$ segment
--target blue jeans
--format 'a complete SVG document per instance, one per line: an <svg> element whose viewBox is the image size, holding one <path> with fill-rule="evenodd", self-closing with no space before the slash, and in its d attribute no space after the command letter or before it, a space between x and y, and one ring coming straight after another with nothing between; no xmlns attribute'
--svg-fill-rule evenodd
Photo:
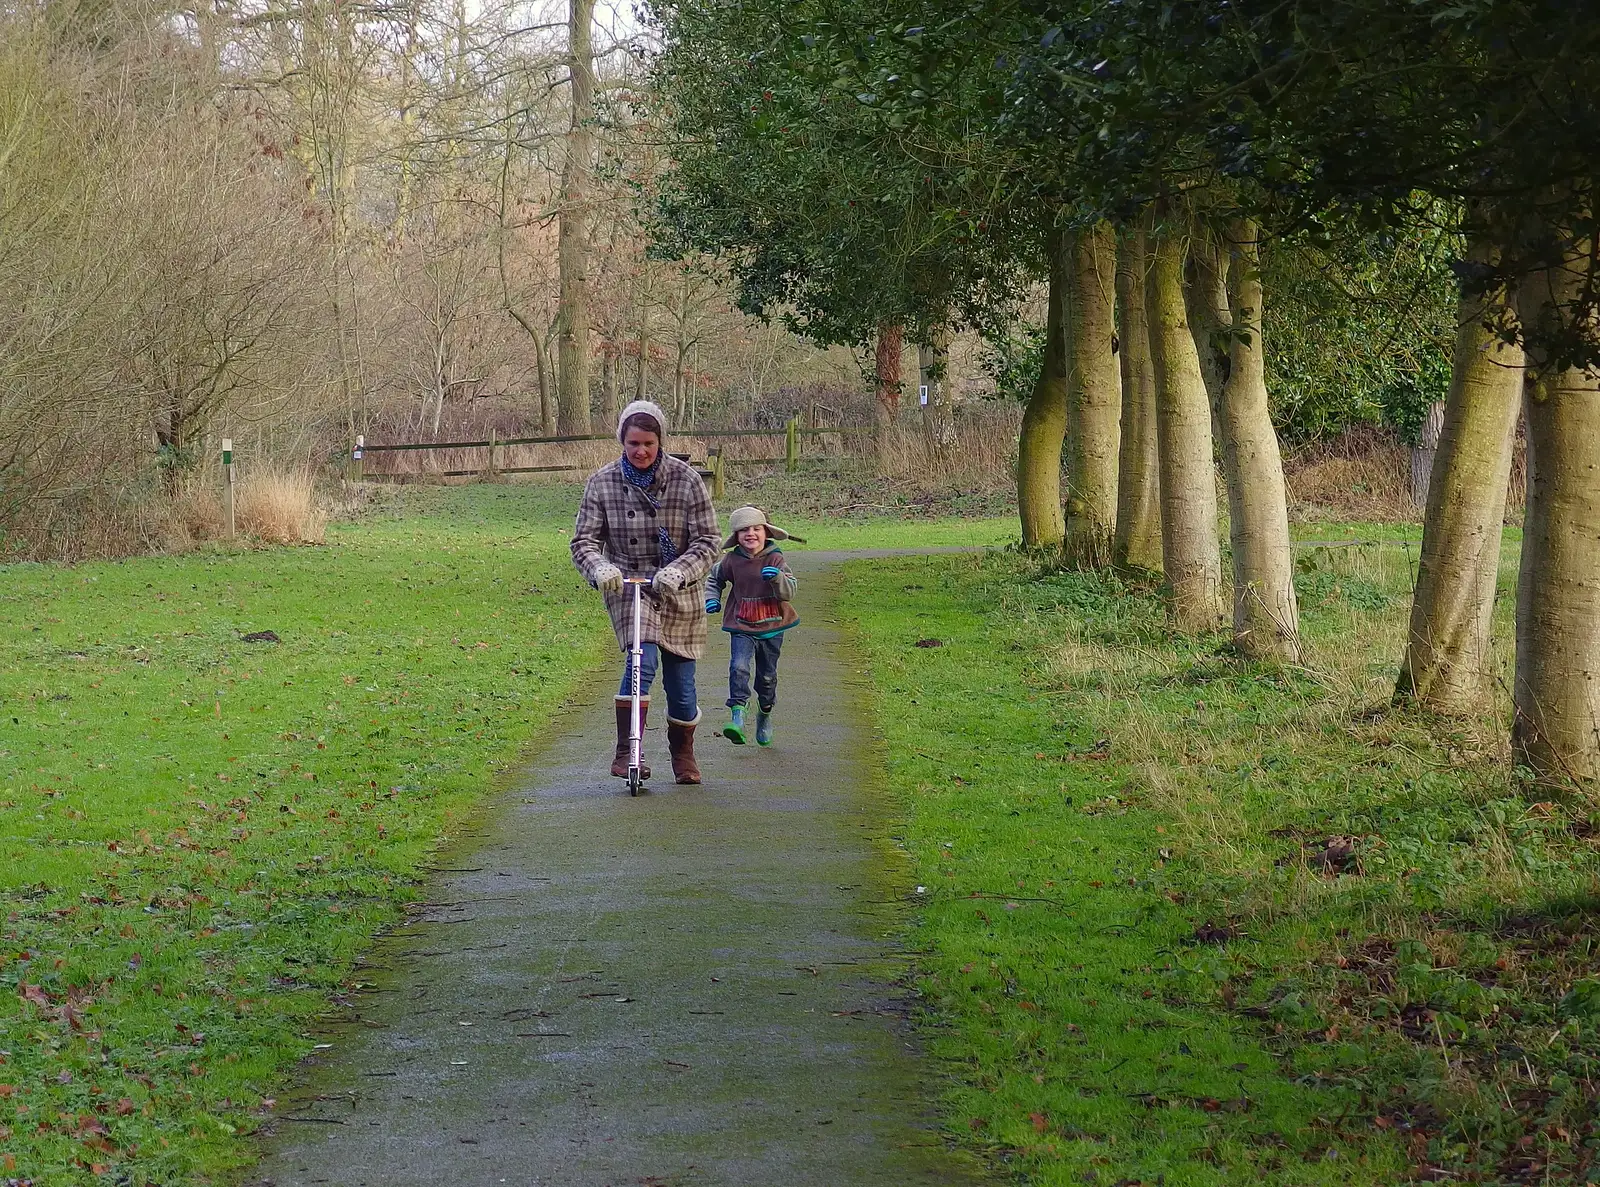
<svg viewBox="0 0 1600 1187"><path fill-rule="evenodd" d="M682 657L658 647L655 642L642 643L640 690L642 696L648 695L659 665L662 669L663 689L667 698L667 712L670 720L685 724L695 721L699 711L695 683L695 660ZM622 676L618 693L619 698L632 697L631 656L625 651Z"/></svg>
<svg viewBox="0 0 1600 1187"><path fill-rule="evenodd" d="M766 639L729 631L731 650L728 707L743 706L749 702L751 687L751 669L754 668L754 686L760 709L769 712L775 707L777 672L783 638L781 634Z"/></svg>

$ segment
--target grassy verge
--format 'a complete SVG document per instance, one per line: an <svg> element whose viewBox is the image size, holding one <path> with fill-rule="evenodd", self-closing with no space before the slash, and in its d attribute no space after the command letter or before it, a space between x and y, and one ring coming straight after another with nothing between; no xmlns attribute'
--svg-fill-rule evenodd
<svg viewBox="0 0 1600 1187"><path fill-rule="evenodd" d="M1593 909L1599 868L1589 825L1574 812L1514 795L1495 722L1441 723L1388 708L1411 582L1400 549L1315 550L1302 558L1299 581L1309 657L1301 669L1241 665L1218 639L1172 640L1154 595L1103 575L1053 572L1015 554L922 558L850 566L840 601L867 653L889 770L904 799L905 839L925 901L917 930L934 1052L949 1064L948 1125L1036 1184L1388 1184L1408 1179L1530 1183L1595 1181L1600 999Z"/></svg>
<svg viewBox="0 0 1600 1187"><path fill-rule="evenodd" d="M242 1141L290 1067L312 1044L299 1032L351 976L352 960L410 897L429 852L458 823L610 645L606 623L569 564L564 534L577 498L572 488L480 488L400 498L394 511L329 530L327 547L226 552L73 567L7 566L0 598L0 886L6 912L0 954L0 1177L37 1182L203 1183L249 1156Z"/></svg>

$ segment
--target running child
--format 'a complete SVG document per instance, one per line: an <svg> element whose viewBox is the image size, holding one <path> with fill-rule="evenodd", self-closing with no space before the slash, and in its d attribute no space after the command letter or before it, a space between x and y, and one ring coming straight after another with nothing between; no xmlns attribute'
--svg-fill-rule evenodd
<svg viewBox="0 0 1600 1187"><path fill-rule="evenodd" d="M748 505L734 511L730 520L731 533L722 546L727 550L711 570L705 604L707 614L723 612L722 629L730 635L731 654L728 704L732 719L721 732L738 746L746 742L746 713L751 691L752 667L758 707L754 737L760 746L770 746L773 736L771 718L776 704L777 670L784 634L800 622L792 601L797 584L776 541L788 539L804 541L769 523L764 511ZM722 594L724 586L732 586L725 604Z"/></svg>

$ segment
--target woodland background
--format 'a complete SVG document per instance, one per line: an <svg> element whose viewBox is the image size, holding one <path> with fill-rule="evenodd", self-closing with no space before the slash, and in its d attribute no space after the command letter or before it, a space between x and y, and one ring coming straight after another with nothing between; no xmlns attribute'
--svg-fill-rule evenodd
<svg viewBox="0 0 1600 1187"><path fill-rule="evenodd" d="M0 545L10 557L70 559L182 548L218 532L216 447L224 435L238 442L246 519L266 536L315 535L335 462L356 433L386 441L603 430L622 401L643 394L662 401L682 425L769 426L820 403L836 421L872 422L875 343L845 338L733 283L726 261L696 250L661 212L660 180L675 168L683 111L659 85L660 30L647 14L576 5L245 1L184 5L116 0L5 9L0 53ZM1448 382L1457 237L1443 225L1430 234L1277 243L1267 251L1270 391L1298 495L1366 518L1417 515L1402 448L1417 441ZM949 326L948 381L933 386L951 410L960 447L931 449L914 389L929 378L912 347L899 382L894 450L870 452L863 464L913 487L957 483L1009 494L1017 423L1043 357L1046 295L1039 277L1008 276L997 317Z"/></svg>

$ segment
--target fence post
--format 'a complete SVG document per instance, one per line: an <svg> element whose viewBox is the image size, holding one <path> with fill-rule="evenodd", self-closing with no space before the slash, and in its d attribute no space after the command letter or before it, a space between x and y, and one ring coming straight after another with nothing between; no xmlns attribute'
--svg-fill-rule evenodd
<svg viewBox="0 0 1600 1187"><path fill-rule="evenodd" d="M360 483L363 479L364 436L359 434L353 440L348 467L348 480L353 483Z"/></svg>
<svg viewBox="0 0 1600 1187"><path fill-rule="evenodd" d="M480 481L494 481L497 473L498 432L496 428L491 427L489 433L488 460L486 470L480 474Z"/></svg>
<svg viewBox="0 0 1600 1187"><path fill-rule="evenodd" d="M719 445L711 459L711 465L713 484L712 496L714 500L721 500L725 494L724 447Z"/></svg>
<svg viewBox="0 0 1600 1187"><path fill-rule="evenodd" d="M225 538L233 541L236 537L235 494L234 487L233 445L232 438L223 438L221 444L222 450L223 480L223 496L225 527Z"/></svg>
<svg viewBox="0 0 1600 1187"><path fill-rule="evenodd" d="M787 423L786 442L786 470L793 473L797 468L798 456L798 416L792 416Z"/></svg>

